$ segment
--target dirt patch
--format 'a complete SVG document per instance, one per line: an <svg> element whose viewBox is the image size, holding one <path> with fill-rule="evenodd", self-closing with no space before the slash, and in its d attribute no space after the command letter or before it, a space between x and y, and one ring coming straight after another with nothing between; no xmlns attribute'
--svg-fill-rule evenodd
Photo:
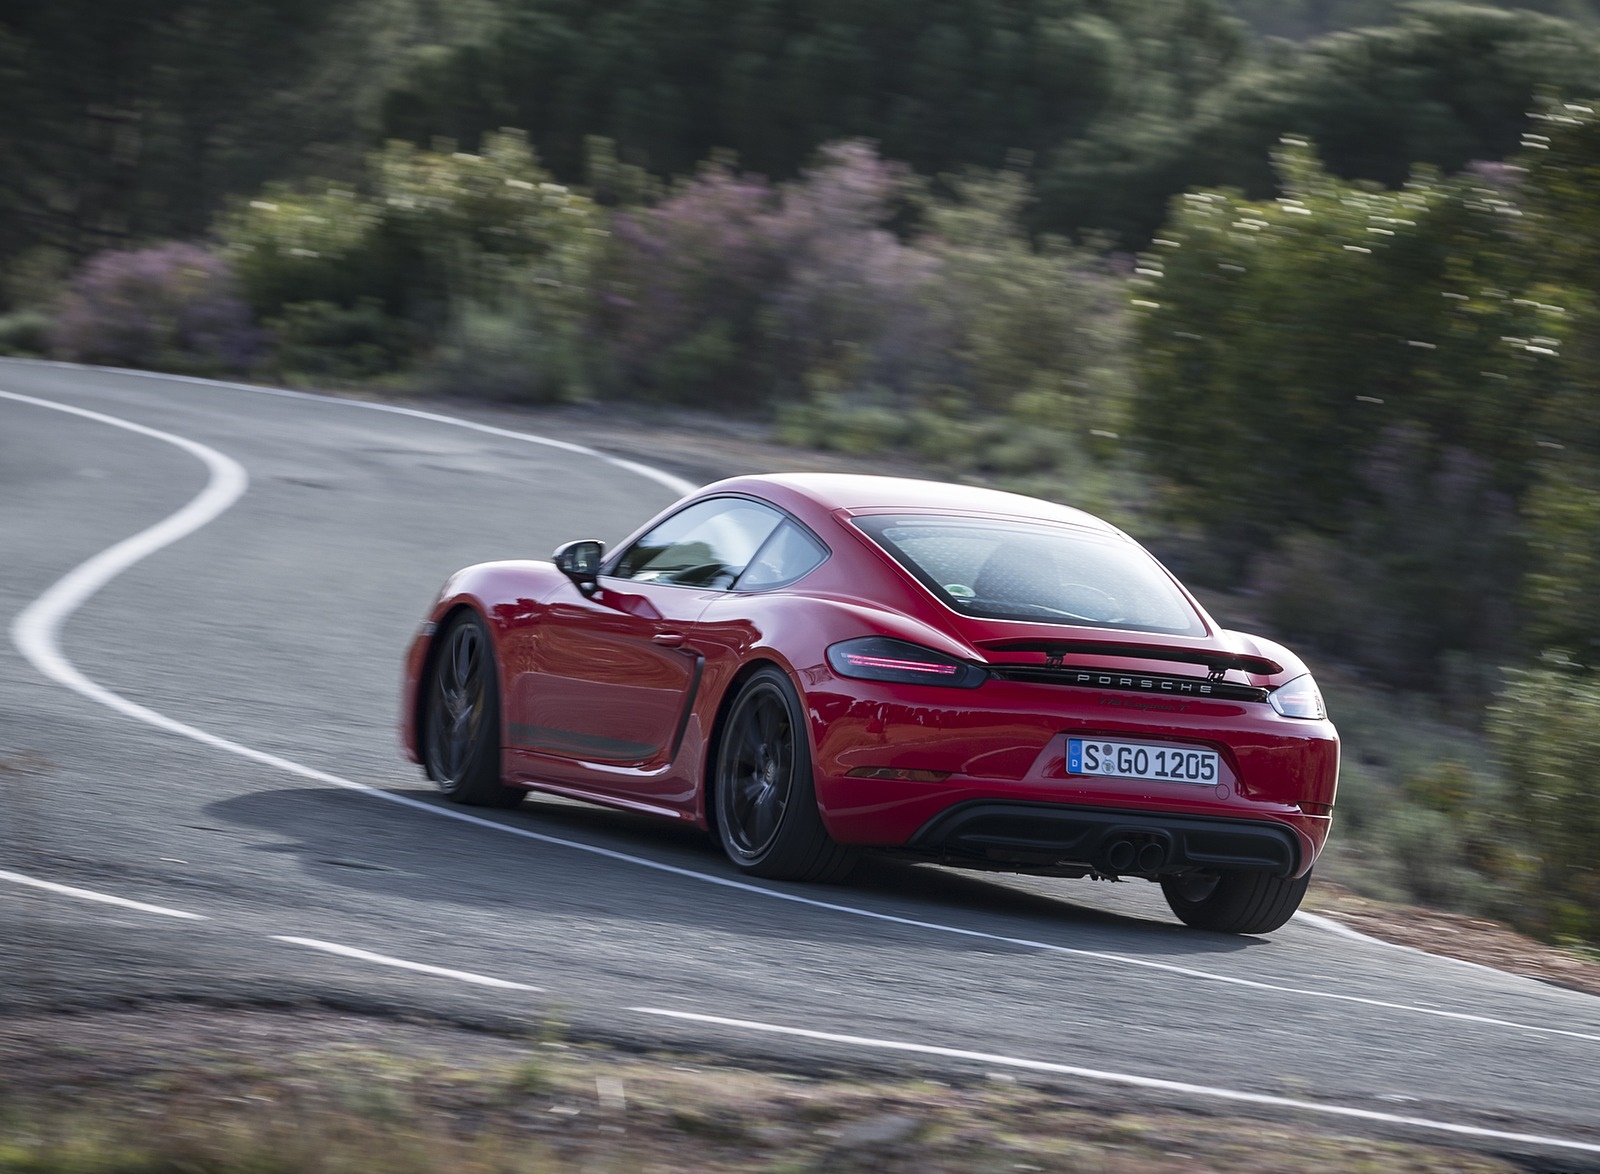
<svg viewBox="0 0 1600 1174"><path fill-rule="evenodd" d="M1303 907L1380 940L1482 965L1600 996L1600 961L1524 937L1509 926L1493 921L1413 906L1399 905L1362 897L1340 886L1318 881L1310 889Z"/></svg>
<svg viewBox="0 0 1600 1174"><path fill-rule="evenodd" d="M1091 1170L1114 1174L1154 1171L1401 1170L1424 1174L1462 1171L1501 1174L1518 1167L1449 1148L1377 1141L1322 1129L1319 1122L1270 1122L1162 1108L1130 1108L1116 1094L995 1075L956 1085L915 1079L861 1081L742 1068L692 1055L648 1055L338 1015L174 1008L0 1020L0 1171L94 1171L179 1169L307 1174L388 1169L425 1174L512 1174L519 1171L790 1171L950 1172Z"/></svg>

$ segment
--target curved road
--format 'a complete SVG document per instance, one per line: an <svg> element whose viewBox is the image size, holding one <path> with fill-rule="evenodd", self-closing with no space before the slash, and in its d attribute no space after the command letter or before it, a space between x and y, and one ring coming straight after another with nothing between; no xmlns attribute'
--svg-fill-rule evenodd
<svg viewBox="0 0 1600 1174"><path fill-rule="evenodd" d="M1600 999L1339 934L1302 919L1268 938L1227 938L1179 928L1153 886L999 878L882 861L838 889L743 883L703 836L630 816L537 797L512 814L443 807L396 747L394 710L401 651L444 575L469 561L545 553L569 537L617 538L677 495L675 478L504 431L357 403L124 373L0 361L0 614L13 629L0 660L0 1012L163 999L327 1005L436 1014L473 1022L563 1022L574 1035L860 1070L1039 1071L1081 1100L1141 1098L1279 1118L1333 1114L1338 1127L1518 1155L1546 1169L1600 1169ZM190 507L140 551L116 544ZM62 578L104 551L97 580Z"/></svg>

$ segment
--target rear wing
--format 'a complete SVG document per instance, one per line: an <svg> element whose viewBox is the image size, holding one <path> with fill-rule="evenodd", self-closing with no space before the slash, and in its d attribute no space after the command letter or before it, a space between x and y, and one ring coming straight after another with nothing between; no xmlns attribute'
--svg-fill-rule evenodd
<svg viewBox="0 0 1600 1174"><path fill-rule="evenodd" d="M1029 639L982 642L979 647L992 652L1043 652L1050 667L1059 667L1067 657L1073 655L1115 657L1201 665L1218 678L1230 669L1256 675L1275 675L1283 671L1283 666L1267 657L1223 650L1128 642L1113 642L1060 639Z"/></svg>

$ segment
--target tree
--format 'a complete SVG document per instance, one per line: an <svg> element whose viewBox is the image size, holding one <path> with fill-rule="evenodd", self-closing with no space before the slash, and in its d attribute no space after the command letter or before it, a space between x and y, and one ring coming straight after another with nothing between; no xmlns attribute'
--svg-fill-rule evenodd
<svg viewBox="0 0 1600 1174"><path fill-rule="evenodd" d="M73 257L154 238L201 235L226 196L314 170L349 173L358 168L378 93L407 47L420 39L460 37L467 18L429 19L426 0L361 0L337 6L313 0L122 0L110 5L87 0L10 0L0 19L0 229L0 263L30 250L51 249Z"/></svg>
<svg viewBox="0 0 1600 1174"><path fill-rule="evenodd" d="M1528 296L1551 310L1549 347L1560 354L1560 384L1547 412L1552 440L1538 466L1537 481L1525 505L1532 557L1524 590L1534 647L1562 649L1570 660L1600 668L1600 401L1600 301L1593 278L1600 263L1600 114L1593 103L1551 101L1545 101L1527 135L1522 184L1529 208L1528 257L1537 258L1537 279Z"/></svg>
<svg viewBox="0 0 1600 1174"><path fill-rule="evenodd" d="M1170 196L1194 188L1232 187L1260 200L1280 193L1271 157L1274 144L1288 135L1316 141L1330 173L1399 187L1418 163L1455 173L1474 160L1501 160L1515 150L1540 90L1581 95L1600 73L1600 42L1592 31L1555 18L1478 6L1436 3L1405 6L1394 25L1353 30L1295 45L1277 43L1244 59L1235 56L1217 82L1197 95L1190 110L1171 103L1112 113L1049 154L1042 167L1037 223L1059 231L1101 228L1140 248L1160 223Z"/></svg>
<svg viewBox="0 0 1600 1174"><path fill-rule="evenodd" d="M851 137L871 137L885 154L926 174L1002 165L1012 149L1044 156L1104 121L1145 112L1180 121L1241 62L1246 49L1244 30L1211 0L857 0L624 0L603 5L562 0L503 0L499 31L481 45L429 56L389 95L387 132L420 144L441 133L470 145L483 129L508 123L526 127L559 175L577 176L585 135L614 138L624 157L663 175L685 174L716 150L730 150L751 170L780 180L796 176L823 143Z"/></svg>
<svg viewBox="0 0 1600 1174"><path fill-rule="evenodd" d="M1230 193L1190 193L1175 203L1173 219L1142 263L1136 420L1153 468L1176 487L1175 508L1229 538L1240 555L1295 527L1340 534L1351 524L1344 502L1363 496L1357 467L1386 428L1409 423L1423 428L1440 448L1462 449L1487 462L1492 484L1519 495L1548 431L1557 370L1555 350L1545 345L1559 312L1511 292L1523 288L1519 209L1495 183L1470 175L1446 181L1424 168L1398 193L1339 181L1322 170L1304 143L1290 140L1277 157L1284 197L1259 204Z"/></svg>

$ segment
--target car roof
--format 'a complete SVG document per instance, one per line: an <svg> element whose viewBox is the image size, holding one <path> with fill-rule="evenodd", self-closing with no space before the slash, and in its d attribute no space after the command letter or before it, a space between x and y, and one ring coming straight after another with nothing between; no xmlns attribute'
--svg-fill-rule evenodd
<svg viewBox="0 0 1600 1174"><path fill-rule="evenodd" d="M706 488L703 492L746 492L767 496L772 489L788 490L825 509L842 510L852 514L905 509L973 513L1064 523L1120 535L1117 528L1085 511L1031 497L978 486L884 476L828 473L783 473L734 478Z"/></svg>

